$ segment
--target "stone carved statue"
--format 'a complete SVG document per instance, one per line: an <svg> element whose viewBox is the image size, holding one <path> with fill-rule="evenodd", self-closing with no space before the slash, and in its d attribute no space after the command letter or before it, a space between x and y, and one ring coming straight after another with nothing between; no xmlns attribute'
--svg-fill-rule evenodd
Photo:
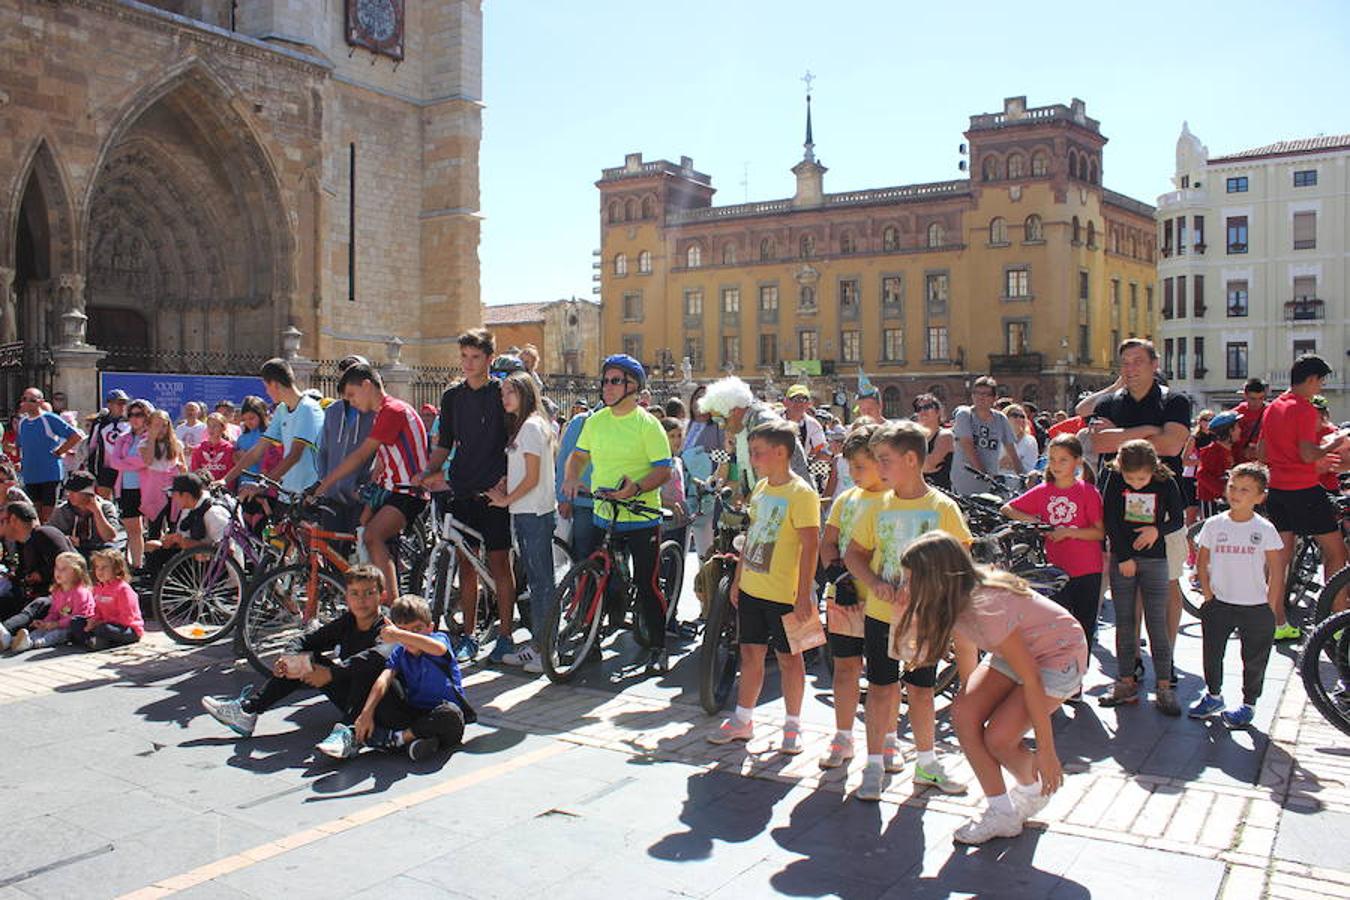
<svg viewBox="0 0 1350 900"><path fill-rule="evenodd" d="M84 315L85 307L85 299L84 295L85 279L81 274L60 274L58 285L59 307L62 313L77 311Z"/></svg>
<svg viewBox="0 0 1350 900"><path fill-rule="evenodd" d="M683 384L689 384L693 382L692 373L692 366L690 356L683 356L681 365L682 379Z"/></svg>
<svg viewBox="0 0 1350 900"><path fill-rule="evenodd" d="M14 290L15 270L6 268L0 268L0 343L10 343L18 340L18 297Z"/></svg>

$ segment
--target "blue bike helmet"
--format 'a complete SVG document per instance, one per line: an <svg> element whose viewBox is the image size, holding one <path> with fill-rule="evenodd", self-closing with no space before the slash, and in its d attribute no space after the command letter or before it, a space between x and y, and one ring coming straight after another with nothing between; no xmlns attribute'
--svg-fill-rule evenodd
<svg viewBox="0 0 1350 900"><path fill-rule="evenodd" d="M523 362L517 355L504 354L498 356L491 361L489 369L490 375L499 378L503 378L515 372L524 371L525 367Z"/></svg>
<svg viewBox="0 0 1350 900"><path fill-rule="evenodd" d="M615 354L606 357L602 364L601 371L602 376L605 371L612 368L617 368L634 378L640 390L646 386L646 371L640 362L627 354Z"/></svg>

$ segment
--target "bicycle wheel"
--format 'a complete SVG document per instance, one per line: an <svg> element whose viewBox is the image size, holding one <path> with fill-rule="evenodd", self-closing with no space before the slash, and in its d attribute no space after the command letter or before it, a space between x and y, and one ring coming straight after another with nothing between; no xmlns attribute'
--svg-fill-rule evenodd
<svg viewBox="0 0 1350 900"><path fill-rule="evenodd" d="M658 567L660 586L667 605L666 614L666 624L672 624L678 621L678 606L684 580L685 550L678 542L671 540L661 543L658 559Z"/></svg>
<svg viewBox="0 0 1350 900"><path fill-rule="evenodd" d="M556 601L548 606L548 621L544 624L539 642L544 672L553 683L569 682L586 659L597 639L603 615L602 581L605 577L602 565L594 559L587 559L577 564L570 570L557 591Z"/></svg>
<svg viewBox="0 0 1350 900"><path fill-rule="evenodd" d="M1307 639L1298 662L1299 672L1309 699L1328 722L1350 736L1350 611L1345 611L1322 621Z"/></svg>
<svg viewBox="0 0 1350 900"><path fill-rule="evenodd" d="M242 568L229 554L220 552L218 547L195 547L182 550L165 563L154 583L151 601L153 613L163 629L175 642L187 645L206 645L227 634L237 623L246 580Z"/></svg>
<svg viewBox="0 0 1350 900"><path fill-rule="evenodd" d="M716 715L724 709L734 689L739 660L738 630L736 612L730 601L732 574L722 574L710 603L699 660L700 690L700 703L707 714Z"/></svg>
<svg viewBox="0 0 1350 900"><path fill-rule="evenodd" d="M319 592L314 618L307 622L302 617L309 600L309 570L307 566L295 565L276 570L261 578L247 598L241 611L240 620L245 652L251 664L262 674L270 676L277 658L287 651L288 646L306 633L335 619L344 608L345 588L341 581L328 572L319 572L317 578Z"/></svg>
<svg viewBox="0 0 1350 900"><path fill-rule="evenodd" d="M421 594L431 608L433 628L445 627L449 631L453 615L452 592L452 583L456 562L454 549L447 545L438 543L431 551L423 571Z"/></svg>
<svg viewBox="0 0 1350 900"><path fill-rule="evenodd" d="M1318 596L1313 613L1313 622L1308 624L1321 623L1332 614L1332 608L1335 598L1348 588L1350 588L1350 566L1346 566L1327 579Z"/></svg>
<svg viewBox="0 0 1350 900"><path fill-rule="evenodd" d="M1320 579L1321 571L1321 562L1320 549L1315 539L1301 535L1296 541L1294 562L1290 569L1286 582L1284 599L1286 615L1290 616L1297 610L1304 608L1311 612L1315 610L1316 600L1323 586Z"/></svg>

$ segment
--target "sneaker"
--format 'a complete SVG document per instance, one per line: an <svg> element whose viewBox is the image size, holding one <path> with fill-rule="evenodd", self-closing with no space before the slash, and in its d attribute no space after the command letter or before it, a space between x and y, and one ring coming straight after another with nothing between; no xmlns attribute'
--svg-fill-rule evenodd
<svg viewBox="0 0 1350 900"><path fill-rule="evenodd" d="M494 664L507 664L505 659L509 656L514 656L515 645L510 637L499 637L495 643L493 648L488 658L489 663Z"/></svg>
<svg viewBox="0 0 1350 900"><path fill-rule="evenodd" d="M354 730L349 726L342 724L337 724L326 738L315 746L317 750L327 756L337 759L345 759L353 757L358 753Z"/></svg>
<svg viewBox="0 0 1350 900"><path fill-rule="evenodd" d="M889 774L896 774L902 772L905 767L905 760L903 752L897 745L888 740L883 747L883 770Z"/></svg>
<svg viewBox="0 0 1350 900"><path fill-rule="evenodd" d="M914 784L919 787L933 787L946 794L957 795L966 794L967 786L950 778L945 771L940 761L927 765L916 763L913 779Z"/></svg>
<svg viewBox="0 0 1350 900"><path fill-rule="evenodd" d="M860 800L871 802L879 802L882 796L885 774L884 769L869 765L863 769L862 780L854 795Z"/></svg>
<svg viewBox="0 0 1350 900"><path fill-rule="evenodd" d="M1002 837L1009 838L1018 836L1022 830L1022 817L1016 812L998 812L987 806L981 816L968 822L954 832L954 842L967 845L980 845L994 838Z"/></svg>
<svg viewBox="0 0 1350 900"><path fill-rule="evenodd" d="M542 657L536 653L528 661L524 662L522 668L525 673L535 675L543 674L544 670L542 663Z"/></svg>
<svg viewBox="0 0 1350 900"><path fill-rule="evenodd" d="M1145 673L1145 668L1142 659L1137 658L1133 670L1133 676L1136 682L1139 682L1143 680ZM1144 646L1141 640L1140 647Z"/></svg>
<svg viewBox="0 0 1350 900"><path fill-rule="evenodd" d="M803 750L802 736L800 730L796 728L789 728L785 727L779 749L779 753L790 756L795 756L800 754Z"/></svg>
<svg viewBox="0 0 1350 900"><path fill-rule="evenodd" d="M1252 724L1254 717L1254 710L1252 706L1244 704L1233 709L1224 711L1221 715L1221 719L1225 725L1231 728L1245 728Z"/></svg>
<svg viewBox="0 0 1350 900"><path fill-rule="evenodd" d="M480 649L478 642L474 638L467 636L462 636L459 641L455 649L455 657L457 662L462 665L466 665L475 661Z"/></svg>
<svg viewBox="0 0 1350 900"><path fill-rule="evenodd" d="M737 741L749 741L753 736L753 721L739 723L734 716L724 720L715 732L707 736L707 741L712 744L722 745Z"/></svg>
<svg viewBox="0 0 1350 900"><path fill-rule="evenodd" d="M1038 815L1049 803L1052 797L1041 792L1041 785L1038 779L1032 791L1025 790L1023 786L1016 786L1008 792L1015 809L1024 822Z"/></svg>
<svg viewBox="0 0 1350 900"><path fill-rule="evenodd" d="M1129 704L1136 704L1138 700L1138 685L1136 681L1121 679L1115 682L1111 692L1098 698L1098 706L1109 708Z"/></svg>
<svg viewBox="0 0 1350 900"><path fill-rule="evenodd" d="M436 738L416 738L407 747L409 759L414 762L421 762L436 754L440 748L440 741Z"/></svg>
<svg viewBox="0 0 1350 900"><path fill-rule="evenodd" d="M401 749L403 745L399 742L399 732L393 729L376 726L363 744L366 748L389 751L393 751ZM330 738L334 737L330 733Z"/></svg>
<svg viewBox="0 0 1350 900"><path fill-rule="evenodd" d="M15 653L21 653L27 651L32 648L33 642L30 636L29 630L25 628L19 628L13 633L12 640L10 644L10 650Z"/></svg>
<svg viewBox="0 0 1350 900"><path fill-rule="evenodd" d="M1301 628L1291 623L1287 623L1276 627L1274 633L1274 640L1278 642L1291 641L1298 641L1302 636Z"/></svg>
<svg viewBox="0 0 1350 900"><path fill-rule="evenodd" d="M1155 706L1161 713L1170 717L1179 717L1181 710L1176 695L1175 689L1169 685L1158 685L1155 692Z"/></svg>
<svg viewBox="0 0 1350 900"><path fill-rule="evenodd" d="M111 642L105 637L96 635L88 639L85 646L90 651L100 651L105 650L111 647Z"/></svg>
<svg viewBox="0 0 1350 900"><path fill-rule="evenodd" d="M203 697L201 702L204 710L219 722L243 737L249 737L253 732L258 718L257 714L244 711L241 704L251 692L251 686L244 689L236 699L222 700L212 697Z"/></svg>
<svg viewBox="0 0 1350 900"><path fill-rule="evenodd" d="M827 770L837 768L852 760L854 756L854 746L852 740L842 740L837 737L830 742L827 754L821 757L819 764L820 768Z"/></svg>
<svg viewBox="0 0 1350 900"><path fill-rule="evenodd" d="M538 662L539 658L538 654L532 645L528 643L517 644L515 650L502 656L501 662L506 665L524 667L534 661L542 671L542 665Z"/></svg>
<svg viewBox="0 0 1350 900"><path fill-rule="evenodd" d="M5 628L3 624L0 624L0 651L7 650L10 648L13 635Z"/></svg>
<svg viewBox="0 0 1350 900"><path fill-rule="evenodd" d="M1211 717L1223 711L1224 707L1222 698L1204 692L1188 709L1187 713L1190 718L1199 719Z"/></svg>

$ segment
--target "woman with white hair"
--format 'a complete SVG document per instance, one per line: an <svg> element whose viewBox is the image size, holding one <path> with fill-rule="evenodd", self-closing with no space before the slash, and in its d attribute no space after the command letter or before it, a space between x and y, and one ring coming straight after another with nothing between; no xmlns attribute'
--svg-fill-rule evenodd
<svg viewBox="0 0 1350 900"><path fill-rule="evenodd" d="M747 495L757 479L751 468L747 436L750 430L761 423L774 419L781 419L768 404L756 399L749 385L738 377L730 376L712 383L701 398L700 409L711 413L714 418L722 420L727 434L735 437L736 455L739 470L743 476L741 492ZM810 484L814 484L800 440L794 446L790 468Z"/></svg>

